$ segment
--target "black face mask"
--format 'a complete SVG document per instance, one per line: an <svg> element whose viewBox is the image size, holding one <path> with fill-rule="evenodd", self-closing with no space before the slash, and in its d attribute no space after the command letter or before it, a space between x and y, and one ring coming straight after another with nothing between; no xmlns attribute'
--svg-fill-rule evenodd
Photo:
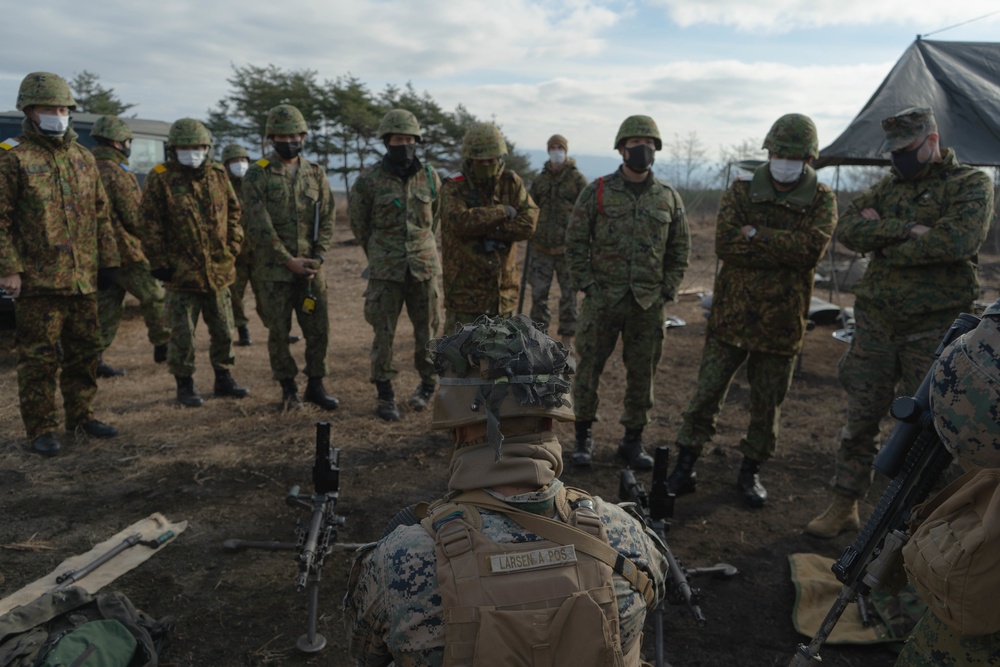
<svg viewBox="0 0 1000 667"><path fill-rule="evenodd" d="M392 145L387 146L389 160L398 166L404 168L410 166L416 155L417 144L413 143L412 144Z"/></svg>
<svg viewBox="0 0 1000 667"><path fill-rule="evenodd" d="M116 148L126 159L130 157L131 153L131 143L126 144L122 143L121 148Z"/></svg>
<svg viewBox="0 0 1000 667"><path fill-rule="evenodd" d="M274 141L272 143L275 150L282 159L289 160L296 158L301 152L303 145L302 141Z"/></svg>
<svg viewBox="0 0 1000 667"><path fill-rule="evenodd" d="M634 172L641 173L648 171L654 162L655 151L653 147L643 144L625 148L627 156L624 161L625 165Z"/></svg>
<svg viewBox="0 0 1000 667"><path fill-rule="evenodd" d="M926 142L929 137L926 137L919 145L910 150L902 150L891 153L891 161L893 166L897 171L903 180L913 180L924 168L928 162L919 160L918 154Z"/></svg>

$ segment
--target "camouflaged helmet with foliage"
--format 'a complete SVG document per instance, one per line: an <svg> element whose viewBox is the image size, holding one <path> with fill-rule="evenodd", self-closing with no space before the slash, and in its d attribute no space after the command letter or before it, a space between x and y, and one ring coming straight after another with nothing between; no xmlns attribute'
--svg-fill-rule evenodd
<svg viewBox="0 0 1000 667"><path fill-rule="evenodd" d="M483 159L500 158L508 154L508 149L500 129L492 123L486 122L479 122L469 127L463 138L462 157L469 159Z"/></svg>
<svg viewBox="0 0 1000 667"><path fill-rule="evenodd" d="M644 137L653 138L655 142L655 147L657 151L662 150L662 140L656 123L651 117L643 115L634 115L625 119L621 125L616 136L614 147L617 150L623 143L626 140L633 137Z"/></svg>
<svg viewBox="0 0 1000 667"><path fill-rule="evenodd" d="M246 148L238 144L232 143L225 146L222 153L221 158L222 162L225 163L231 160L239 158L245 158L249 160L249 154Z"/></svg>
<svg viewBox="0 0 1000 667"><path fill-rule="evenodd" d="M64 106L72 109L76 109L76 103L73 97L68 83L59 75L47 72L36 72L26 75L20 85L16 102L16 109L21 112L26 108L34 105L53 106Z"/></svg>
<svg viewBox="0 0 1000 667"><path fill-rule="evenodd" d="M294 106L290 104L280 104L270 110L266 121L265 136L270 137L278 135L289 135L304 134L308 132L308 126L302 113Z"/></svg>
<svg viewBox="0 0 1000 667"><path fill-rule="evenodd" d="M90 133L92 137L106 139L112 141L123 142L133 139L133 134L131 129L124 120L112 115L107 115L99 118L94 124Z"/></svg>
<svg viewBox="0 0 1000 667"><path fill-rule="evenodd" d="M168 138L168 146L174 148L181 146L190 146L211 145L212 141L212 136L210 131L198 120L191 118L183 118L174 122L169 129Z"/></svg>
<svg viewBox="0 0 1000 667"><path fill-rule="evenodd" d="M459 427L481 422L487 422L487 436L499 457L501 440L500 421L511 417L548 417L562 421L573 421L574 415L570 399L571 377L575 371L575 361L563 344L554 340L538 329L527 316L518 315L512 318L482 316L470 325L463 325L456 333L432 341L429 346L436 370L440 376L440 388L435 400L432 427L438 429Z"/></svg>
<svg viewBox="0 0 1000 667"><path fill-rule="evenodd" d="M383 117L377 129L377 135L379 139L385 139L387 135L393 134L410 135L415 136L417 143L422 143L422 132L418 121L415 115L410 111L403 109L394 109L387 112Z"/></svg>
<svg viewBox="0 0 1000 667"><path fill-rule="evenodd" d="M818 136L815 124L809 117L801 114L794 113L781 116L772 126L761 147L776 155L786 158L799 158L812 157L816 160L819 156Z"/></svg>

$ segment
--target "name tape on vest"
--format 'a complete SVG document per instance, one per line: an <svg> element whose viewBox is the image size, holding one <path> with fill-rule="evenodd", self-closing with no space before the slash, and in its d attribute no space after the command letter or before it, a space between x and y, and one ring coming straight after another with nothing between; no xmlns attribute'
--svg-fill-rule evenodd
<svg viewBox="0 0 1000 667"><path fill-rule="evenodd" d="M519 552L490 556L491 572L496 573L507 573L555 566L577 561L574 545L561 546L525 552Z"/></svg>

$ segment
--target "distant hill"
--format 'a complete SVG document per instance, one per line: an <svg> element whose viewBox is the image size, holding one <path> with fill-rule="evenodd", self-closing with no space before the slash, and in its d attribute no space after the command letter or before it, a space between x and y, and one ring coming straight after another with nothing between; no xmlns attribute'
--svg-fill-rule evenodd
<svg viewBox="0 0 1000 667"><path fill-rule="evenodd" d="M579 171L585 175L589 181L601 176L607 175L615 171L621 163L621 158L616 153L605 156L569 154L576 160ZM540 172L548 158L547 150L525 150L524 152L529 157L532 167Z"/></svg>

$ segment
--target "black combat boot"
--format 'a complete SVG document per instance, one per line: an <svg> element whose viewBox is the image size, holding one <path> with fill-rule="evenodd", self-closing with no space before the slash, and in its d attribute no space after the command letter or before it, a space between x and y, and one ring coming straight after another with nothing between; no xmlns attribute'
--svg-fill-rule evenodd
<svg viewBox="0 0 1000 667"><path fill-rule="evenodd" d="M78 424L77 428L83 431L86 435L97 438L109 438L117 436L119 432L117 428L93 418Z"/></svg>
<svg viewBox="0 0 1000 667"><path fill-rule="evenodd" d="M591 431L593 421L575 421L575 428L576 437L575 442L575 447L571 457L572 462L575 466L586 467L591 465L593 455L595 447Z"/></svg>
<svg viewBox="0 0 1000 667"><path fill-rule="evenodd" d="M250 389L238 385L232 377L229 370L221 369L215 369L215 374L214 395L217 397L223 397L244 398L250 394Z"/></svg>
<svg viewBox="0 0 1000 667"><path fill-rule="evenodd" d="M194 388L193 377L189 377L175 376L177 384L177 400L183 405L187 407L201 407L204 401Z"/></svg>
<svg viewBox="0 0 1000 667"><path fill-rule="evenodd" d="M116 368L110 366L103 361L103 355L99 353L96 374L98 378L108 378L120 376L125 376L125 370Z"/></svg>
<svg viewBox="0 0 1000 667"><path fill-rule="evenodd" d="M421 382L414 391L408 401L408 406L413 410L418 412L426 409L431 398L435 390L435 383L429 383Z"/></svg>
<svg viewBox="0 0 1000 667"><path fill-rule="evenodd" d="M239 346L248 346L252 345L252 339L249 330L247 326L241 326L237 328L238 335L238 339L235 344Z"/></svg>
<svg viewBox="0 0 1000 667"><path fill-rule="evenodd" d="M666 481L667 491L677 496L696 492L697 475L693 467L699 455L696 449L680 446L677 465Z"/></svg>
<svg viewBox="0 0 1000 667"><path fill-rule="evenodd" d="M339 400L328 393L321 377L309 377L306 390L303 397L305 401L315 404L325 410L334 410L338 408L339 404Z"/></svg>
<svg viewBox="0 0 1000 667"><path fill-rule="evenodd" d="M35 452L48 457L56 456L61 450L61 444L55 434L56 433L49 432L36 437L32 442L32 448Z"/></svg>
<svg viewBox="0 0 1000 667"><path fill-rule="evenodd" d="M153 357L155 363L163 363L167 361L168 348L168 344L164 343L165 344L156 345L154 346Z"/></svg>
<svg viewBox="0 0 1000 667"><path fill-rule="evenodd" d="M651 470L653 466L653 458L644 451L642 445L642 428L626 428L625 435L619 444L617 452L618 457L626 461L629 466L637 470Z"/></svg>
<svg viewBox="0 0 1000 667"><path fill-rule="evenodd" d="M302 402L298 395L296 381L292 378L287 378L279 381L282 389L282 400L284 409L297 409L303 406Z"/></svg>
<svg viewBox="0 0 1000 667"><path fill-rule="evenodd" d="M752 507L757 508L764 506L767 498L767 492L761 483L759 477L759 470L760 462L756 461L745 456L742 462L738 477L738 485L747 504Z"/></svg>
<svg viewBox="0 0 1000 667"><path fill-rule="evenodd" d="M376 381L376 386L378 394L378 404L376 409L376 413L379 418L385 421L392 422L400 421L400 414L395 401L395 396L393 387L391 381Z"/></svg>

